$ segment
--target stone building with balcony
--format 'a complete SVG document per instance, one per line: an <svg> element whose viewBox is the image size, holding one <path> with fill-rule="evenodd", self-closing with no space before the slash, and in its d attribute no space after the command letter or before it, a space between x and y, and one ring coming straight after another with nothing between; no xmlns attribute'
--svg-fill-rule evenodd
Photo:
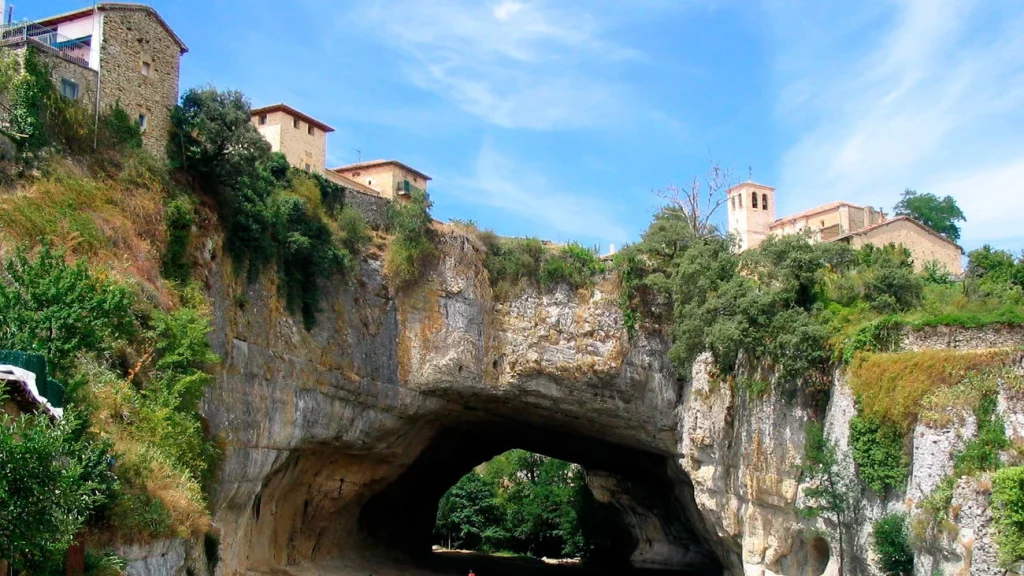
<svg viewBox="0 0 1024 576"><path fill-rule="evenodd" d="M170 111L178 100L180 58L189 49L155 10L144 4L101 2L92 6L30 22L22 22L5 25L0 32L0 46L23 58L25 51L32 47L50 69L55 84L64 96L78 100L93 113L100 112L119 104L142 128L144 147L157 154L163 155L170 122Z"/></svg>
<svg viewBox="0 0 1024 576"><path fill-rule="evenodd" d="M431 177L396 160L373 160L339 167L330 170L333 172L371 188L383 197L390 199L407 196L415 192L426 192Z"/></svg>
<svg viewBox="0 0 1024 576"><path fill-rule="evenodd" d="M813 242L844 242L856 248L870 243L880 247L890 243L904 246L910 250L917 270L921 270L927 262L936 262L949 272L958 275L963 272L962 248L924 225L908 217L889 218L881 210L844 201L832 202L781 218L775 218L775 188L748 181L734 186L727 191L728 231L737 237L739 251L755 248L769 236L806 233Z"/></svg>

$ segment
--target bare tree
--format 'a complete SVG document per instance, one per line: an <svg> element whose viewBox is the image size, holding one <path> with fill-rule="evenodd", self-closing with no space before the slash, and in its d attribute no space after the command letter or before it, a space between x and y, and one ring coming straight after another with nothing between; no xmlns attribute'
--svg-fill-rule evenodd
<svg viewBox="0 0 1024 576"><path fill-rule="evenodd" d="M688 187L670 185L653 193L667 202L666 210L681 215L698 238L704 238L720 233L710 220L717 210L727 202L727 190L736 183L730 169L721 167L719 163L709 159L710 168L702 180L696 176Z"/></svg>

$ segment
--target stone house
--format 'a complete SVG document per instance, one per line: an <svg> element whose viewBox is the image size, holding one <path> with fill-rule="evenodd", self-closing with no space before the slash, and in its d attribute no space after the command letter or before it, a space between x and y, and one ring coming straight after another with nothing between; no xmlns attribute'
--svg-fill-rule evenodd
<svg viewBox="0 0 1024 576"><path fill-rule="evenodd" d="M95 114L119 104L142 128L144 147L157 154L163 155L170 122L170 111L178 101L180 59L188 48L157 12L146 4L102 2L96 5L30 22L15 23L3 27L0 45L21 55L32 46L51 69L54 82L66 97L76 99Z"/></svg>
<svg viewBox="0 0 1024 576"><path fill-rule="evenodd" d="M360 183L376 191L380 196L390 199L406 196L414 192L427 192L428 182L432 179L425 174L396 160L374 160L337 167L330 171Z"/></svg>
<svg viewBox="0 0 1024 576"><path fill-rule="evenodd" d="M292 166L309 171L321 173L325 170L326 154L326 135L335 130L330 126L285 104L280 103L251 110L251 122L269 143L274 152L282 152Z"/></svg>
<svg viewBox="0 0 1024 576"><path fill-rule="evenodd" d="M842 241L856 248L870 243L879 246L891 243L906 246L913 256L915 268L920 271L926 263L937 262L952 274L958 275L963 273L962 248L922 224L907 217L888 218L881 210L844 201L832 202L782 218L775 218L775 188L748 181L734 186L727 191L728 230L737 237L739 251L756 247L770 235L805 233L815 242Z"/></svg>

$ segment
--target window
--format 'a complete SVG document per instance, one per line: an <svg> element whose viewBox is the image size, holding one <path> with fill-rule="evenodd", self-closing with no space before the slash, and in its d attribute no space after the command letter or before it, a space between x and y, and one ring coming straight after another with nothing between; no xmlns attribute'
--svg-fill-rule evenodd
<svg viewBox="0 0 1024 576"><path fill-rule="evenodd" d="M734 211L736 208L736 200L735 196L734 196L730 198L731 202L731 207Z"/></svg>
<svg viewBox="0 0 1024 576"><path fill-rule="evenodd" d="M768 210L768 199L767 194L762 194L762 209L766 211Z"/></svg>
<svg viewBox="0 0 1024 576"><path fill-rule="evenodd" d="M147 115L143 113L139 113L137 121L137 124L140 130L145 131L147 127Z"/></svg>
<svg viewBox="0 0 1024 576"><path fill-rule="evenodd" d="M742 199L743 197L742 195L738 195L737 198L738 198L739 208L742 209L743 207Z"/></svg>
<svg viewBox="0 0 1024 576"><path fill-rule="evenodd" d="M315 127L312 125L308 125L307 133L312 136L313 135L315 135Z"/></svg>
<svg viewBox="0 0 1024 576"><path fill-rule="evenodd" d="M752 208L757 210L758 206L758 197L756 192L752 192Z"/></svg>
<svg viewBox="0 0 1024 576"><path fill-rule="evenodd" d="M305 170L307 171L311 171L311 165L308 163L306 163L305 166Z"/></svg>
<svg viewBox="0 0 1024 576"><path fill-rule="evenodd" d="M141 72L144 76L148 76L150 75L151 65L149 62L145 61L144 60L141 64Z"/></svg>
<svg viewBox="0 0 1024 576"><path fill-rule="evenodd" d="M77 83L72 80L65 78L61 78L61 92L63 96L72 99L78 99L79 95L79 87Z"/></svg>
<svg viewBox="0 0 1024 576"><path fill-rule="evenodd" d="M370 186L372 186L372 179L368 179L367 181L367 185Z"/></svg>
<svg viewBox="0 0 1024 576"><path fill-rule="evenodd" d="M826 221L822 220L820 222L820 227L823 228L825 227L825 222Z"/></svg>
<svg viewBox="0 0 1024 576"><path fill-rule="evenodd" d="M293 118L293 126L295 129L299 129L300 127L300 120L297 118Z"/></svg>
<svg viewBox="0 0 1024 576"><path fill-rule="evenodd" d="M261 114L258 121L259 125L266 125L267 121L267 115L265 114Z"/></svg>

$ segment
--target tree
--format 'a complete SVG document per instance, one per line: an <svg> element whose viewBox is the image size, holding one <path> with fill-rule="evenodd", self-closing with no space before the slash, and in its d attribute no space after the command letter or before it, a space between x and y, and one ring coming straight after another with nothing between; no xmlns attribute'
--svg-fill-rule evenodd
<svg viewBox="0 0 1024 576"><path fill-rule="evenodd" d="M882 517L873 524L873 548L878 558L881 569L888 576L902 576L912 574L914 566L914 556L909 540L906 514L894 513Z"/></svg>
<svg viewBox="0 0 1024 576"><path fill-rule="evenodd" d="M485 543L485 537L494 538L493 528L500 526L501 514L496 496L497 488L494 482L472 470L447 491L440 502L435 527L435 534L448 548L480 549Z"/></svg>
<svg viewBox="0 0 1024 576"><path fill-rule="evenodd" d="M8 561L19 571L39 574L56 573L65 551L75 538L92 512L110 500L117 486L117 480L108 469L108 445L75 438L75 423L70 420L52 422L48 416L40 414L11 418L0 412L0 558Z"/></svg>
<svg viewBox="0 0 1024 576"><path fill-rule="evenodd" d="M803 472L813 485L803 492L812 504L802 507L802 513L810 517L823 517L834 525L838 541L838 576L844 575L845 545L844 535L848 516L852 507L852 482L842 471L839 455L834 445L825 435L823 426L815 422L808 422L805 432L805 461L803 467Z"/></svg>
<svg viewBox="0 0 1024 576"><path fill-rule="evenodd" d="M911 189L906 189L903 193L901 198L894 208L894 214L902 216L908 216L927 226L955 243L960 240L960 229L956 223L966 221L966 218L954 199L948 195L941 199L932 193L920 193Z"/></svg>
<svg viewBox="0 0 1024 576"><path fill-rule="evenodd" d="M681 216L695 237L704 238L722 233L711 222L714 213L727 202L726 192L733 183L733 178L730 170L722 168L719 164L712 161L703 183L700 178L695 176L688 188L670 185L664 189L655 191L656 195L668 202L664 210Z"/></svg>

